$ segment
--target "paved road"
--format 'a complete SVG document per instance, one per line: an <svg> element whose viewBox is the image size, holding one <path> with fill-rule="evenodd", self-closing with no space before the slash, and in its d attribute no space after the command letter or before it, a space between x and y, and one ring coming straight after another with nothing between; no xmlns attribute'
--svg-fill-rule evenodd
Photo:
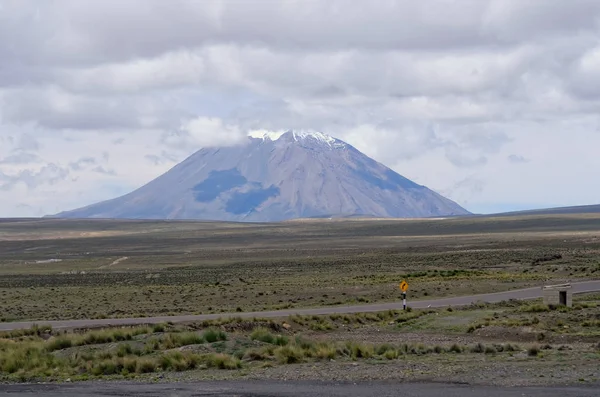
<svg viewBox="0 0 600 397"><path fill-rule="evenodd" d="M153 324L167 322L179 323L200 321L231 317L254 318L270 318L285 317L296 314L301 315L309 315L344 314L366 312L375 312L393 309L402 309L402 302L393 302L363 305L325 307L308 309L294 309L275 311L236 313L223 313L200 315L187 315L137 318L66 320L62 321L48 321L0 323L0 331L29 328L35 324L51 325L55 329L76 328L129 325ZM539 298L542 294L541 287L478 295L427 300L409 302L409 306L416 308L459 306L467 305L480 301L492 303L512 299L526 300ZM573 293L580 293L600 291L600 280L571 283Z"/></svg>
<svg viewBox="0 0 600 397"><path fill-rule="evenodd" d="M599 385L562 387L525 387L505 388L432 383L405 383L389 382L343 383L308 381L296 382L264 381L223 381L212 382L157 384L90 382L77 384L28 385L0 385L0 397L43 397L72 397L76 396L105 397L133 396L144 397L198 397L202 396L237 397L273 396L292 397L319 397L323 396L340 397L386 397L390 396L419 397L538 397L558 396L565 397L585 397L598 396Z"/></svg>

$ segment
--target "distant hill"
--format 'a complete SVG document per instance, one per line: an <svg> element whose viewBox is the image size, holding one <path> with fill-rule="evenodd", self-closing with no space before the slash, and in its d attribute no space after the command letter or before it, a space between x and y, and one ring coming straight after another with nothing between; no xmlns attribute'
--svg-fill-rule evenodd
<svg viewBox="0 0 600 397"><path fill-rule="evenodd" d="M600 213L600 205L585 205L581 206L559 207L554 208L538 209L531 210L515 211L500 213L484 215L474 215L477 216L509 216L528 215L532 215L575 214Z"/></svg>
<svg viewBox="0 0 600 397"><path fill-rule="evenodd" d="M342 216L385 217L397 218L465 215L470 213L457 204L424 186L417 184L365 155L347 143L319 132L289 131L276 136L249 137L245 144L228 147L203 148L164 174L129 194L82 208L60 213L56 217L69 218L195 219L233 221L269 222L300 218Z"/></svg>

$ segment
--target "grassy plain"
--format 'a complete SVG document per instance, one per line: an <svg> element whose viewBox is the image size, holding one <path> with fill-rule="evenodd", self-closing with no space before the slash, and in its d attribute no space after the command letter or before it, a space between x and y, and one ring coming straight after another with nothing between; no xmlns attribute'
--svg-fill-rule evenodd
<svg viewBox="0 0 600 397"><path fill-rule="evenodd" d="M600 302L597 295L580 296L573 308L552 309L535 302L507 302L450 309L400 311L321 316L294 316L278 319L227 319L175 325L171 324L91 330L57 331L41 326L30 329L0 333L0 381L12 381L122 379L157 380L156 375L171 380L245 378L264 378L349 380L390 379L449 381L506 385L517 384L549 384L599 381L600 371L597 363L600 358Z"/></svg>
<svg viewBox="0 0 600 397"><path fill-rule="evenodd" d="M547 282L596 278L600 275L600 214L570 214L487 218L483 217L419 220L313 220L266 224L195 222L29 219L0 221L0 321L119 317L252 311L372 302L399 300L398 282L406 278L410 285L409 300L488 292L540 285Z"/></svg>
<svg viewBox="0 0 600 397"><path fill-rule="evenodd" d="M446 381L505 385L597 382L600 378L600 293L576 295L574 308L548 308L538 301L519 302L515 301L440 309L245 320L240 319L94 330L53 330L43 326L43 320L227 312L399 300L398 283L404 278L410 283L409 300L497 291L568 281L600 278L600 214L539 215L419 220L318 220L265 224L244 224L204 222L36 220L0 220L0 321L37 320L39 327L0 334L0 381L113 379L170 380L239 378L360 380L380 379Z"/></svg>

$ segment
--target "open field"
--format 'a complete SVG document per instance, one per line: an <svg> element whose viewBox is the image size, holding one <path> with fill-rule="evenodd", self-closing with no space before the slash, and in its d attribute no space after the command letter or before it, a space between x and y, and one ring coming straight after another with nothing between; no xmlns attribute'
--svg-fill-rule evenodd
<svg viewBox="0 0 600 397"><path fill-rule="evenodd" d="M398 282L404 278L410 283L409 300L483 293L541 285L545 283L598 278L600 274L600 214L576 214L486 218L459 218L439 220L310 220L270 224L250 224L195 222L32 219L0 221L0 321L150 316L271 310L375 302L391 302L399 299Z"/></svg>
<svg viewBox="0 0 600 397"><path fill-rule="evenodd" d="M573 308L548 308L537 302L509 301L450 309L430 309L321 316L293 316L277 319L232 319L183 324L158 324L151 326L127 327L98 330L53 330L42 326L0 334L0 381L83 380L112 379L183 381L215 379L238 379L367 381L378 380L465 382L471 384L511 386L518 385L597 384L600 378L600 302L598 294L578 295Z"/></svg>
<svg viewBox="0 0 600 397"><path fill-rule="evenodd" d="M410 284L409 301L538 287L546 283L598 279L600 275L600 214L582 214L433 220L307 220L274 224L245 224L202 222L35 220L4 220L0 222L0 314L2 321L39 320L40 327L0 333L0 381L128 379L138 381L184 381L204 379L233 379L370 381L374 380L456 382L491 385L597 384L600 378L600 293L576 295L573 309L544 307L540 301L507 301L450 308L429 308L400 311L255 319L232 318L209 321L89 330L85 329L54 330L43 326L44 320L238 312L399 301L398 282L405 278Z"/></svg>

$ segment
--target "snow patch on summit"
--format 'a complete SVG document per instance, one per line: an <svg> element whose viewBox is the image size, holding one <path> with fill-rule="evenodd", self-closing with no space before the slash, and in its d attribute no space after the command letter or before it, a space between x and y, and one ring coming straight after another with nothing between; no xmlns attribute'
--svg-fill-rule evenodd
<svg viewBox="0 0 600 397"><path fill-rule="evenodd" d="M284 135L290 132L295 142L306 140L313 140L326 145L332 148L342 148L346 146L345 143L324 133L313 130L295 130L279 131L257 130L253 130L247 136L258 139L276 141L280 139Z"/></svg>
<svg viewBox="0 0 600 397"><path fill-rule="evenodd" d="M325 143L331 146L334 143L338 142L336 139L326 134L317 131L307 130L303 130L299 131L292 131L294 138L297 142L299 139L303 139L312 138L322 143Z"/></svg>

